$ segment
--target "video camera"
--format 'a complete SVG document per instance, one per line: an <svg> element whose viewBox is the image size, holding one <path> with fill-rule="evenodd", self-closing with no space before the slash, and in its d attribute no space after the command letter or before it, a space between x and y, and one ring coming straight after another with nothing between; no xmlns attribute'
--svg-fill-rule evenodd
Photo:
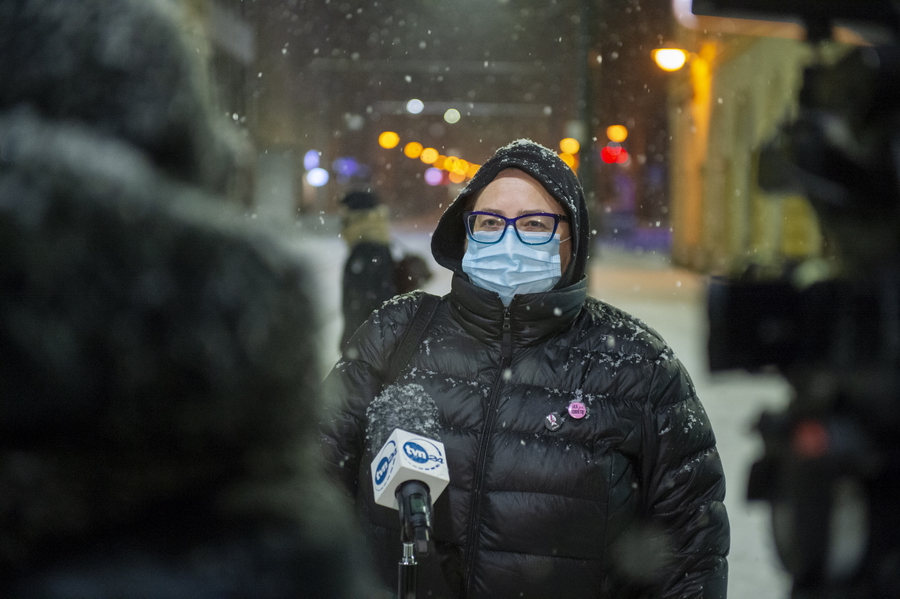
<svg viewBox="0 0 900 599"><path fill-rule="evenodd" d="M847 599L900 596L900 3L890 0L694 0L692 10L699 15L801 20L813 45L830 39L833 24L849 25L878 44L857 46L832 63L820 61L805 70L797 118L785 126L760 155L760 186L769 191L800 191L809 199L821 226L831 259L798 265L775 279L764 280L754 272L712 282L708 293L710 370L775 368L790 382L795 394L785 412L764 412L757 426L764 442L764 455L752 468L748 489L749 499L770 502L776 550L793 579L792 597Z"/></svg>

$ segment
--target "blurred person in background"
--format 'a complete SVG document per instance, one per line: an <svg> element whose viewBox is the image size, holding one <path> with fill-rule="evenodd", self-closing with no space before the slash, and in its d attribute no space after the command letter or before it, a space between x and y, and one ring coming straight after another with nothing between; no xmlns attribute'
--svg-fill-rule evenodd
<svg viewBox="0 0 900 599"><path fill-rule="evenodd" d="M396 380L389 380L389 365L424 296L410 293L383 306L356 331L325 383L332 410L323 423L323 447L331 474L354 497L385 585L395 586L401 548L398 512L374 504L369 463L379 449L366 446L366 410L388 385L417 385L437 406L450 476L449 488L434 504L434 552L420 564L420 596L473 598L563 597L567 599L658 597L724 598L726 594L729 527L724 501L725 480L712 428L688 373L659 334L635 317L585 294L590 230L583 191L573 172L551 150L525 139L500 148L479 170L441 217L431 242L436 262L454 272L451 291L441 299L425 334Z"/></svg>
<svg viewBox="0 0 900 599"><path fill-rule="evenodd" d="M223 196L241 159L232 137L220 130L196 53L180 29L174 4L165 0L7 0L0 7L0 275L0 596L21 599L366 597L370 586L365 562L359 559L347 504L321 476L313 436L320 395L315 337L317 305L310 293L308 258L289 255L276 235L252 227Z"/></svg>
<svg viewBox="0 0 900 599"><path fill-rule="evenodd" d="M342 199L342 237L348 246L349 254L345 264L342 280L342 312L344 320L344 329L340 343L341 349L361 324L379 307L398 292L394 277L395 264L391 251L391 240L388 217L388 208L380 204L376 195L370 191L353 191Z"/></svg>
<svg viewBox="0 0 900 599"><path fill-rule="evenodd" d="M357 329L370 315L386 301L397 295L419 289L431 279L432 273L423 257L407 251L402 257L395 259L391 247L390 218L388 208L380 203L377 196L372 191L353 191L342 200L342 237L348 245L349 253L342 276L342 309L344 328L340 344L341 349Z"/></svg>

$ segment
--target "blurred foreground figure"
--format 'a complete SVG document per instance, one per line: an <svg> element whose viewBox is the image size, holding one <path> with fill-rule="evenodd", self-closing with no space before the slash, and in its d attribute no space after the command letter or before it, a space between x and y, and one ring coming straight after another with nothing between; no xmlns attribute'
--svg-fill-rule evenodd
<svg viewBox="0 0 900 599"><path fill-rule="evenodd" d="M366 596L365 568L350 553L356 545L344 506L319 478L310 445L319 395L314 340L316 307L309 294L306 264L283 251L277 238L253 229L225 204L223 195L237 156L227 138L218 133L203 93L203 81L166 2L146 0L94 1L12 0L0 6L0 304L0 596L22 598L274 598Z"/></svg>

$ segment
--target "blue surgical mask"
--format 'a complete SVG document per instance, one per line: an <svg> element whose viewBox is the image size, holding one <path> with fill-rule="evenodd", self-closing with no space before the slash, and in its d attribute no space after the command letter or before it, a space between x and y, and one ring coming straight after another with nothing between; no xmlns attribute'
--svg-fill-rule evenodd
<svg viewBox="0 0 900 599"><path fill-rule="evenodd" d="M561 278L560 235L555 235L549 242L539 245L528 245L521 242L514 231L507 231L502 240L494 244L482 244L469 239L467 249L462 261L462 269L477 286L493 291L499 294L504 305L508 306L514 295L545 292L551 289ZM520 232L522 236L527 238L528 233Z"/></svg>

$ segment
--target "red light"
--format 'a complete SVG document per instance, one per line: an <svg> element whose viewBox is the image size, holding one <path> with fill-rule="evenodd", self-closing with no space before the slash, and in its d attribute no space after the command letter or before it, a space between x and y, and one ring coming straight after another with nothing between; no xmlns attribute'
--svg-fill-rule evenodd
<svg viewBox="0 0 900 599"><path fill-rule="evenodd" d="M829 444L829 435L825 426L820 422L812 420L806 420L798 423L793 432L792 444L794 450L800 457L810 459L823 457L828 452Z"/></svg>
<svg viewBox="0 0 900 599"><path fill-rule="evenodd" d="M611 143L601 148L600 155L601 159L604 163L611 164L616 164L614 163L622 164L628 161L629 156L627 150L617 144Z"/></svg>

